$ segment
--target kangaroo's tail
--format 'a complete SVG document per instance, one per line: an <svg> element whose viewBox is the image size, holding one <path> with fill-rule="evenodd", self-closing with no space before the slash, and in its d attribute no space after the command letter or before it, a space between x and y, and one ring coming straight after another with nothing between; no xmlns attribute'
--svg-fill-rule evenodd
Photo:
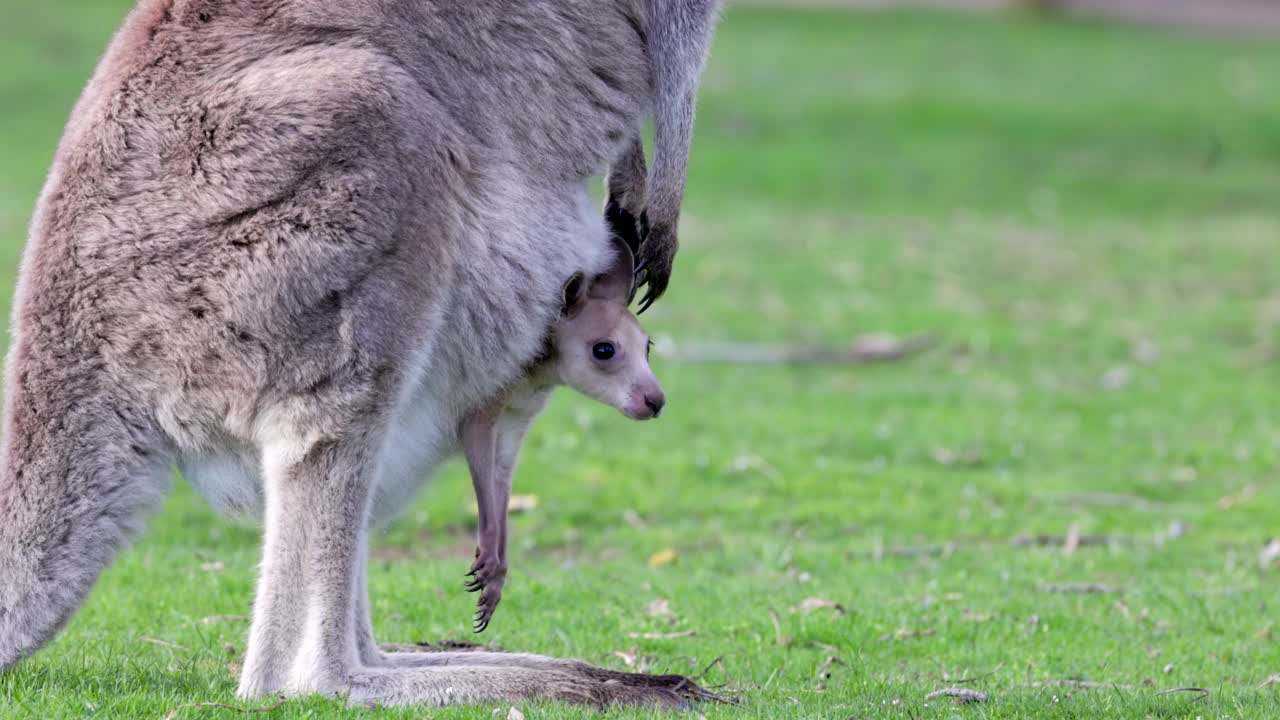
<svg viewBox="0 0 1280 720"><path fill-rule="evenodd" d="M7 669L45 644L79 608L95 581L168 486L168 465L153 425L94 387L95 378L76 377L76 362L64 356L49 358L50 362L35 362L20 342L9 359L3 441L0 452L0 670Z"/></svg>

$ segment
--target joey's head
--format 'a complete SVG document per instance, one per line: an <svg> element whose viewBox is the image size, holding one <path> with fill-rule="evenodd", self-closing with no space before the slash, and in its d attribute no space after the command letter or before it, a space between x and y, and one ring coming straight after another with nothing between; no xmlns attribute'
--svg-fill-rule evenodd
<svg viewBox="0 0 1280 720"><path fill-rule="evenodd" d="M555 360L560 381L585 395L616 408L630 418L640 420L656 418L664 406L666 396L649 366L650 339L628 307L633 291L633 261L631 251L618 241L616 263L604 274L590 279L578 273L565 282L562 311L554 329Z"/></svg>

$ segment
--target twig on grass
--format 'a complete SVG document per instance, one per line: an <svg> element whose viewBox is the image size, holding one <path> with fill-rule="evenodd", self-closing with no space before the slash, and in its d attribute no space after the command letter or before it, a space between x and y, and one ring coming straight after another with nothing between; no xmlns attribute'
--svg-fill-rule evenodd
<svg viewBox="0 0 1280 720"><path fill-rule="evenodd" d="M212 702L191 703L179 706L173 709L162 720L175 720L181 711L187 709L215 708L231 710L243 714L266 713L275 711L285 704L286 699L282 697L276 704L264 707L247 708L224 703Z"/></svg>
<svg viewBox="0 0 1280 720"><path fill-rule="evenodd" d="M687 362L769 365L840 365L863 364L901 360L932 347L938 342L934 335L918 334L903 338L887 335L869 335L858 339L850 346L786 345L771 345L729 342L658 343L654 350L662 357Z"/></svg>
<svg viewBox="0 0 1280 720"><path fill-rule="evenodd" d="M930 700L942 697L950 697L955 698L960 704L978 703L987 702L989 698L987 694L979 691L965 688L944 688L927 694L925 699Z"/></svg>

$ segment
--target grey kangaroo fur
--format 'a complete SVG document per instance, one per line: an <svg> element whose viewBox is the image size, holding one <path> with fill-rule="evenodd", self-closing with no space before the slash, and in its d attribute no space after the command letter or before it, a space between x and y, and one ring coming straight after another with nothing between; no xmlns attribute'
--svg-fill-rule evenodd
<svg viewBox="0 0 1280 720"><path fill-rule="evenodd" d="M618 250L615 263L604 275L588 280L577 273L565 284L561 314L550 335L546 357L537 362L528 374L504 393L464 418L459 436L471 472L479 515L478 542L475 561L469 571L468 591L481 592L474 621L475 632L486 630L500 601L507 572L507 516L514 469L524 436L556 386L566 385L637 420L657 418L665 404L665 396L649 365L649 338L627 306L631 298L634 268L632 255L624 237L614 235Z"/></svg>
<svg viewBox="0 0 1280 720"><path fill-rule="evenodd" d="M684 678L616 673L571 660L503 653L382 653L372 636L365 570L369 529L393 516L458 445L461 421L529 374L557 317L565 278L601 275L616 258L584 183L613 163L610 223L624 236L647 228L638 259L649 302L665 288L670 272L696 84L717 8L707 0L141 0L118 33L73 111L34 217L15 295L0 476L0 668L9 668L47 642L81 605L100 573L166 492L173 464L218 507L262 518L263 553L239 695L341 693L354 702L447 704L549 698L604 706L613 703L671 705L708 695ZM645 178L639 128L647 113L655 115L654 173Z"/></svg>

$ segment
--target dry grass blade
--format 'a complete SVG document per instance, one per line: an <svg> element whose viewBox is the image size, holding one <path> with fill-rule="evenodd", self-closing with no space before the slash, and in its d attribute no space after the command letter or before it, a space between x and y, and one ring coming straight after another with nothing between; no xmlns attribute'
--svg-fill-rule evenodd
<svg viewBox="0 0 1280 720"><path fill-rule="evenodd" d="M963 704L988 702L989 697L987 694L979 691L965 688L944 688L928 694L925 699L930 700L942 697L950 697Z"/></svg>
<svg viewBox="0 0 1280 720"><path fill-rule="evenodd" d="M1208 697L1211 692L1209 689L1196 687L1184 687L1180 688L1174 688L1156 693L1156 696L1160 696L1181 693L1195 693L1198 695L1193 701L1201 700Z"/></svg>
<svg viewBox="0 0 1280 720"><path fill-rule="evenodd" d="M187 709L224 709L243 714L266 713L272 712L282 707L287 700L281 697L281 700L273 705L264 707L248 708L217 702L192 703L179 706L173 709L162 720L176 720L180 712Z"/></svg>
<svg viewBox="0 0 1280 720"><path fill-rule="evenodd" d="M1070 556L1074 554L1076 550L1080 545L1081 535L1079 525L1073 523L1069 528L1063 544L1063 555Z"/></svg>
<svg viewBox="0 0 1280 720"><path fill-rule="evenodd" d="M666 633L642 633L632 632L628 633L628 637L632 639L649 639L653 640L660 639L676 639L696 636L697 630L687 630L685 631Z"/></svg>
<svg viewBox="0 0 1280 720"><path fill-rule="evenodd" d="M1039 587L1042 592L1059 593L1076 593L1080 594L1099 593L1109 594L1110 593L1116 593L1121 590L1117 587L1101 583L1066 583L1064 584L1043 584Z"/></svg>
<svg viewBox="0 0 1280 720"><path fill-rule="evenodd" d="M878 546L871 551L849 553L849 557L866 557L878 562L887 557L900 557L904 558L923 557L955 554L960 548L960 544L955 542L918 546L909 546L886 548Z"/></svg>
<svg viewBox="0 0 1280 720"><path fill-rule="evenodd" d="M770 617L775 633L775 641L777 646L781 647L786 645L786 640L783 635L779 617L777 612L770 608Z"/></svg>
<svg viewBox="0 0 1280 720"><path fill-rule="evenodd" d="M847 665L836 656L827 656L820 665L815 673L817 677L825 679L830 677L829 669L834 665L838 665L842 666Z"/></svg>
<svg viewBox="0 0 1280 720"><path fill-rule="evenodd" d="M1217 509L1224 511L1229 510L1235 506L1252 500L1258 493L1257 485L1249 484L1236 493L1220 498L1217 503Z"/></svg>
<svg viewBox="0 0 1280 720"><path fill-rule="evenodd" d="M1257 689L1262 689L1275 684L1280 684L1280 673L1277 673L1270 676L1257 685Z"/></svg>
<svg viewBox="0 0 1280 720"><path fill-rule="evenodd" d="M931 454L932 459L940 465L949 466L966 466L970 467L982 465L984 461L982 453L974 449L956 450L944 447L934 448Z"/></svg>
<svg viewBox="0 0 1280 720"><path fill-rule="evenodd" d="M650 658L640 655L637 648L633 647L627 650L613 651L613 655L620 658L628 668L633 668L638 672L643 673L648 671Z"/></svg>
<svg viewBox="0 0 1280 720"><path fill-rule="evenodd" d="M1280 539L1271 539L1259 554L1259 561L1261 565L1265 567L1270 565L1280 558Z"/></svg>
<svg viewBox="0 0 1280 720"><path fill-rule="evenodd" d="M724 656L718 656L705 666L703 670L692 678L695 681L701 681L714 667L722 662Z"/></svg>
<svg viewBox="0 0 1280 720"><path fill-rule="evenodd" d="M1108 682L1103 682L1072 679L1057 679L1055 680L1049 680L1037 681L1027 684L1027 687L1062 687L1080 689L1106 689L1119 688L1128 689L1132 687L1131 685Z"/></svg>
<svg viewBox="0 0 1280 720"><path fill-rule="evenodd" d="M1010 541L1011 545L1019 547L1066 547L1070 545L1074 550L1082 547L1105 546L1126 542L1128 538L1099 534L1053 535L1020 535L1015 537Z"/></svg>
<svg viewBox="0 0 1280 720"><path fill-rule="evenodd" d="M799 613L803 613L808 614L821 609L832 609L839 615L844 615L846 611L844 607L839 603L832 600L821 598L808 598L789 610L792 614Z"/></svg>
<svg viewBox="0 0 1280 720"><path fill-rule="evenodd" d="M672 612L670 600L664 599L657 599L650 602L647 608L647 614L653 617L669 618L674 617L674 613Z"/></svg>
<svg viewBox="0 0 1280 720"><path fill-rule="evenodd" d="M204 617L197 621L200 624L205 625L222 622L248 622L250 617L241 615L215 615Z"/></svg>
<svg viewBox="0 0 1280 720"><path fill-rule="evenodd" d="M700 686L694 681L688 678L682 678L680 684L672 688L675 692L689 700L707 701L724 704L737 705L741 704L741 700L737 697L722 695L710 691Z"/></svg>
<svg viewBox="0 0 1280 720"><path fill-rule="evenodd" d="M139 641L163 647L170 650L180 650L186 652L190 652L189 648L173 642L156 638L143 636L138 638Z"/></svg>
<svg viewBox="0 0 1280 720"><path fill-rule="evenodd" d="M914 629L900 628L892 633L883 635L878 638L882 641L893 639L901 639L933 636L938 632L934 629Z"/></svg>

